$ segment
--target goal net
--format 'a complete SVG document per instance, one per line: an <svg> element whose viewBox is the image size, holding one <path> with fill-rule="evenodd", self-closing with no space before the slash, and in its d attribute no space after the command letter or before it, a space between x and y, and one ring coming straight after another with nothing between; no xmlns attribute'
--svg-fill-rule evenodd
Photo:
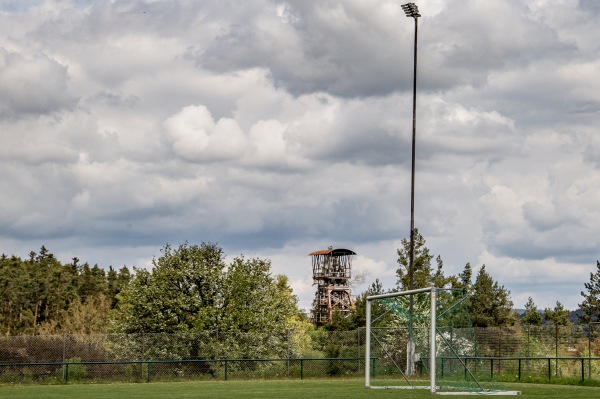
<svg viewBox="0 0 600 399"><path fill-rule="evenodd" d="M365 384L367 388L386 388L427 389L433 394L519 395L519 392L502 389L492 380L482 381L477 377L482 368L474 330L469 316L467 298L464 290L432 288L421 289L378 295L368 297L366 315L367 320L365 360Z"/></svg>

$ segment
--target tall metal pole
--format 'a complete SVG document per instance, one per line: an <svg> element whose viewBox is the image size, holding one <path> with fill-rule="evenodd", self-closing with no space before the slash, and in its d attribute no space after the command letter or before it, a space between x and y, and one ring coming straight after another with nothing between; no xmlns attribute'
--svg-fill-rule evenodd
<svg viewBox="0 0 600 399"><path fill-rule="evenodd" d="M412 130L412 159L411 182L411 211L410 234L409 274L409 289L414 290L414 241L415 237L414 214L415 183L416 145L416 98L417 76L417 54L418 18L419 14L412 14L415 23L414 44L414 59L413 82L413 107Z"/></svg>
<svg viewBox="0 0 600 399"><path fill-rule="evenodd" d="M408 3L401 6L407 17L413 18L415 23L414 44L414 54L413 85L413 109L412 132L412 153L411 186L411 211L410 234L409 265L409 290L414 290L414 255L415 237L414 214L415 180L416 148L416 98L417 76L417 54L418 32L418 18L420 15L417 6L413 3ZM407 374L410 375L414 374L414 358L415 346L413 338L413 324L412 317L409 321L409 341L407 345ZM409 307L411 316L413 313L413 295L410 295Z"/></svg>

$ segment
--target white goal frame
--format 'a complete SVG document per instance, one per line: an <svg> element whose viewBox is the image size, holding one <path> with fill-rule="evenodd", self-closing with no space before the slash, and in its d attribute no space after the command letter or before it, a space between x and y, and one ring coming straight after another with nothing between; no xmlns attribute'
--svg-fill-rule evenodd
<svg viewBox="0 0 600 399"><path fill-rule="evenodd" d="M436 326L437 314L436 316L438 288L436 287L424 288L378 295L368 296L366 306L366 320L365 365L365 388L374 388L387 389L391 388L402 389L429 389L431 394L448 395L486 395L495 396L520 395L521 391L496 391L483 389L477 382L482 391L472 392L457 391L445 392L437 391L438 387L436 383L436 342L437 326ZM430 319L429 360L430 382L430 386L371 386L370 381L371 367L370 369L371 345L371 318L372 304L373 300L411 295L430 292Z"/></svg>
<svg viewBox="0 0 600 399"><path fill-rule="evenodd" d="M372 300L410 295L421 293L430 292L431 304L431 321L430 326L431 330L430 337L430 386L421 388L429 388L431 394L436 394L436 385L435 348L436 326L437 288L432 287L420 289L377 295L367 297L366 318L366 329L365 372L365 388L376 388L370 386L370 363L371 331L371 316ZM387 389L392 387L383 387Z"/></svg>

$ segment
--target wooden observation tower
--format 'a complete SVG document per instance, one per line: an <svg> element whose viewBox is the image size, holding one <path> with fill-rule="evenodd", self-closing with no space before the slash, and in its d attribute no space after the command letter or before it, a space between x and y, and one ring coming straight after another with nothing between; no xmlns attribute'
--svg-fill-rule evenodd
<svg viewBox="0 0 600 399"><path fill-rule="evenodd" d="M354 304L352 300L349 282L351 275L351 257L357 254L352 251L347 249L331 249L316 251L309 254L312 258L312 265L314 285L318 285L311 313L311 321L317 326L325 324L331 320L334 311L338 311L343 315L349 315L354 309Z"/></svg>

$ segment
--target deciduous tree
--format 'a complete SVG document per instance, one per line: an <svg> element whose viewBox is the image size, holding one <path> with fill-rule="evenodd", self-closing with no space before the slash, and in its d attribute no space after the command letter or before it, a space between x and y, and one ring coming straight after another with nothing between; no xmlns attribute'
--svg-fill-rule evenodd
<svg viewBox="0 0 600 399"><path fill-rule="evenodd" d="M118 331L127 333L156 332L176 333L212 330L248 332L261 331L284 331L289 327L291 318L299 317L296 298L292 294L285 276L273 277L270 272L271 264L268 260L235 258L230 265L226 265L223 250L214 244L189 245L185 243L174 249L167 245L162 249L162 256L153 260L154 268L150 271L137 269L129 285L120 293L115 315L115 325Z"/></svg>

